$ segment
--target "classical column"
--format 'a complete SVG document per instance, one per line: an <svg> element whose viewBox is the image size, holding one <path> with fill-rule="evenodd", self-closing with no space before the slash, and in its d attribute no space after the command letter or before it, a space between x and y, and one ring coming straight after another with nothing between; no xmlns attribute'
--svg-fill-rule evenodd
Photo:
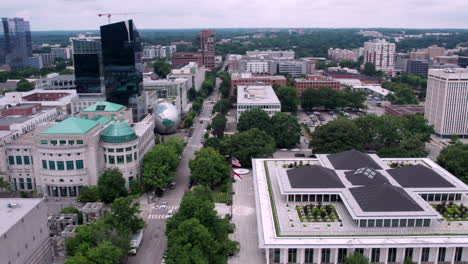
<svg viewBox="0 0 468 264"><path fill-rule="evenodd" d="M381 248L380 251L380 258L379 262L382 262L386 264L388 263L388 257L389 249L387 248Z"/></svg>
<svg viewBox="0 0 468 264"><path fill-rule="evenodd" d="M303 264L305 261L305 249L303 248L298 248L297 251L297 263Z"/></svg>
<svg viewBox="0 0 468 264"><path fill-rule="evenodd" d="M287 264L288 262L288 251L287 247L285 250L285 248L281 248L280 251L281 252L280 255L281 263L283 264Z"/></svg>
<svg viewBox="0 0 468 264"><path fill-rule="evenodd" d="M436 264L438 263L439 249L440 248L430 248L433 249L435 251L432 255L432 252L430 252L429 262L430 260L431 262L431 257L435 257L434 258L433 262Z"/></svg>
<svg viewBox="0 0 468 264"><path fill-rule="evenodd" d="M422 252L422 248L415 248L413 252L413 261L416 261L417 264L421 264L421 258Z"/></svg>
<svg viewBox="0 0 468 264"><path fill-rule="evenodd" d="M407 249L403 248L397 248L396 261L398 263L403 263L405 259L405 250Z"/></svg>
<svg viewBox="0 0 468 264"><path fill-rule="evenodd" d="M332 248L331 250L330 248L330 254L331 254L330 258L331 262L336 264L338 261L338 250L340 249L336 248Z"/></svg>
<svg viewBox="0 0 468 264"><path fill-rule="evenodd" d="M270 249L269 248L265 248L265 260L266 262L264 263L269 264L269 259Z"/></svg>
<svg viewBox="0 0 468 264"><path fill-rule="evenodd" d="M314 259L316 255L316 263L319 264L321 263L322 249L320 248L316 248L318 249L314 249L314 253L316 250L317 254L314 254Z"/></svg>

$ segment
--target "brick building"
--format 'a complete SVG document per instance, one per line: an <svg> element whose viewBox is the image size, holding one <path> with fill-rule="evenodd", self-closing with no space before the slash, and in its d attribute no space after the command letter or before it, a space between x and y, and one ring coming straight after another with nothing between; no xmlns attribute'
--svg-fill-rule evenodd
<svg viewBox="0 0 468 264"><path fill-rule="evenodd" d="M278 76L257 76L253 75L250 73L234 73L232 74L231 75L231 95L233 95L235 89L239 86L245 86L259 84L267 85L268 86L272 86L276 84L279 85L286 85L287 81L285 77L280 75Z"/></svg>
<svg viewBox="0 0 468 264"><path fill-rule="evenodd" d="M298 96L301 96L304 91L308 89L318 89L322 87L329 87L334 90L339 90L340 88L340 82L337 81L325 76L313 75L306 75L308 76L304 79L305 78L298 79L294 79L294 86L297 90Z"/></svg>
<svg viewBox="0 0 468 264"><path fill-rule="evenodd" d="M190 62L195 62L206 67L206 69L211 70L215 68L215 32L211 30L202 30L199 34L199 52L177 52L173 54L172 63L172 68L177 68L186 64Z"/></svg>

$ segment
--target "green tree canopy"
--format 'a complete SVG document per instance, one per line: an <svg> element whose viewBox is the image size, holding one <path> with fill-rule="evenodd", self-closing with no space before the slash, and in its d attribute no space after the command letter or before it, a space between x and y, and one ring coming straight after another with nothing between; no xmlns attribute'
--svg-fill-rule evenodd
<svg viewBox="0 0 468 264"><path fill-rule="evenodd" d="M293 87L287 86L281 86L277 89L276 93L281 103L281 111L284 112L289 112L294 113L297 111L297 107L299 103L299 99L297 93L297 89Z"/></svg>
<svg viewBox="0 0 468 264"><path fill-rule="evenodd" d="M171 68L170 64L169 64L163 60L159 60L154 63L153 64L154 73L155 73L161 78L166 78L167 75L171 72Z"/></svg>
<svg viewBox="0 0 468 264"><path fill-rule="evenodd" d="M271 134L275 140L276 144L278 148L289 148L293 147L300 142L301 129L296 117L288 113L279 112L272 116L271 121Z"/></svg>
<svg viewBox="0 0 468 264"><path fill-rule="evenodd" d="M80 190L80 194L78 198L78 201L85 203L88 202L95 202L99 200L99 196L98 187L96 186L83 186Z"/></svg>
<svg viewBox="0 0 468 264"><path fill-rule="evenodd" d="M164 145L166 145L170 147L174 150L176 154L181 155L182 155L185 145L185 143L183 139L179 137L172 137L164 142Z"/></svg>
<svg viewBox="0 0 468 264"><path fill-rule="evenodd" d="M345 264L368 264L369 262L368 258L357 252L354 253L354 254L345 258Z"/></svg>
<svg viewBox="0 0 468 264"><path fill-rule="evenodd" d="M189 166L191 170L191 178L195 183L209 186L214 187L224 182L229 179L230 175L230 169L227 163L224 158L219 152L212 148L203 148L195 153L195 158L189 162Z"/></svg>
<svg viewBox="0 0 468 264"><path fill-rule="evenodd" d="M364 138L356 124L352 121L344 118L340 118L329 122L325 125L317 127L315 131L311 134L312 139L310 143L314 153L335 153L353 149L359 150L363 150Z"/></svg>
<svg viewBox="0 0 468 264"><path fill-rule="evenodd" d="M443 167L464 182L468 184L468 144L456 143L456 144L446 147L442 150L438 157L437 162Z"/></svg>
<svg viewBox="0 0 468 264"><path fill-rule="evenodd" d="M367 98L367 93L362 91L348 91L350 90L338 91L334 90L329 87L321 87L318 89L306 89L301 96L301 106L304 110L308 110L310 111L316 108L332 109L336 109L351 108L357 110L361 108L365 108L365 102Z"/></svg>
<svg viewBox="0 0 468 264"><path fill-rule="evenodd" d="M387 96L389 100L392 104L396 105L417 104L419 104L419 102L415 95L413 91L410 87L403 86L401 87L397 87L393 93Z"/></svg>
<svg viewBox="0 0 468 264"><path fill-rule="evenodd" d="M118 168L111 168L105 170L101 176L99 177L97 186L100 199L106 203L110 203L119 197L123 197L127 195L127 190L125 186L125 180L122 175L122 174Z"/></svg>
<svg viewBox="0 0 468 264"><path fill-rule="evenodd" d="M72 206L71 206L63 208L60 212L62 214L76 214L78 217L78 224L82 224L83 222L83 216L81 211L76 208Z"/></svg>
<svg viewBox="0 0 468 264"><path fill-rule="evenodd" d="M189 89L188 93L188 97L189 101L193 101L197 96L197 92L195 88L194 89L193 87Z"/></svg>
<svg viewBox="0 0 468 264"><path fill-rule="evenodd" d="M261 130L269 132L270 130L271 125L270 118L267 112L257 108L253 109L252 109L242 112L240 115L239 120L237 126L238 131L240 132L249 130L253 128L257 128Z"/></svg>
<svg viewBox="0 0 468 264"><path fill-rule="evenodd" d="M229 136L225 137L222 143L222 150L225 154L234 156L240 160L243 166L251 166L251 158L264 158L271 157L276 149L276 144L274 138L269 135L265 132L257 128L254 128L249 130L245 131Z"/></svg>
<svg viewBox="0 0 468 264"><path fill-rule="evenodd" d="M223 114L219 113L213 118L211 125L212 129L214 130L214 134L215 134L217 138L223 138L225 129L227 124L227 120Z"/></svg>
<svg viewBox="0 0 468 264"><path fill-rule="evenodd" d="M21 79L17 84L16 91L21 92L25 92L33 90L35 88L34 84L30 82L25 79Z"/></svg>
<svg viewBox="0 0 468 264"><path fill-rule="evenodd" d="M217 112L221 112L222 114L226 114L229 110L231 106L231 104L229 100L227 99L222 99L216 103L213 107L213 113Z"/></svg>
<svg viewBox="0 0 468 264"><path fill-rule="evenodd" d="M215 137L208 137L210 138L206 139L203 145L205 148L210 147L218 151L219 153L221 150L221 140L219 138Z"/></svg>
<svg viewBox="0 0 468 264"><path fill-rule="evenodd" d="M120 263L120 260L123 255L122 250L115 246L109 241L103 241L96 247L89 248L86 252L71 257L66 259L65 264L116 264Z"/></svg>
<svg viewBox="0 0 468 264"><path fill-rule="evenodd" d="M167 183L173 178L175 171L179 162L179 155L174 147L170 145L163 143L155 146L148 152L145 155L143 159L142 175L143 183L147 186L154 190L161 190L166 187Z"/></svg>
<svg viewBox="0 0 468 264"><path fill-rule="evenodd" d="M132 234L136 232L144 227L144 221L139 217L140 210L139 203L134 201L132 197L120 197L122 198L117 198L111 206L110 214L105 218L105 223L114 228L120 232L125 233Z"/></svg>

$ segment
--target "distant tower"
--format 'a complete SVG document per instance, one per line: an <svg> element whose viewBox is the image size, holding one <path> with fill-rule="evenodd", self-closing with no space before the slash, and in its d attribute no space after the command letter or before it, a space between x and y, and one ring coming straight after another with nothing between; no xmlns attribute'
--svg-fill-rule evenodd
<svg viewBox="0 0 468 264"><path fill-rule="evenodd" d="M364 63L374 63L376 70L384 71L390 74L393 72L395 64L395 43L390 43L384 40L377 39L364 43Z"/></svg>
<svg viewBox="0 0 468 264"><path fill-rule="evenodd" d="M140 36L132 20L129 20L106 25L100 27L105 86L106 100L115 103L125 105L132 109L134 121L140 121L144 114L144 96L142 96L143 67L142 60L143 51Z"/></svg>
<svg viewBox="0 0 468 264"><path fill-rule="evenodd" d="M7 64L14 69L21 69L25 67L27 59L32 56L32 45L30 27L29 21L26 21L22 18L2 18L0 26L0 64Z"/></svg>
<svg viewBox="0 0 468 264"><path fill-rule="evenodd" d="M202 30L199 34L200 48L203 58L203 63L206 68L210 70L214 69L215 67L215 32L211 30Z"/></svg>

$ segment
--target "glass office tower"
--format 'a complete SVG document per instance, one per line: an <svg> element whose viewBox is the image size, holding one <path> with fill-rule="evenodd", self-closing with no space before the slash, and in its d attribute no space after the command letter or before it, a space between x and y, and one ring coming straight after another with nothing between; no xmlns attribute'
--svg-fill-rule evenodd
<svg viewBox="0 0 468 264"><path fill-rule="evenodd" d="M25 67L27 59L32 56L32 45L30 27L29 21L26 21L22 18L2 18L0 26L0 64L6 64L15 69L21 69Z"/></svg>
<svg viewBox="0 0 468 264"><path fill-rule="evenodd" d="M70 39L73 51L73 59L74 63L77 93L81 95L103 94L105 90L103 69L102 64L102 60L101 41L100 37L91 37L82 35Z"/></svg>
<svg viewBox="0 0 468 264"><path fill-rule="evenodd" d="M132 20L129 20L101 26L101 39L105 85L105 92L107 101L128 106L133 109L133 117L135 121L141 120L144 113L144 96L142 96L142 84L143 80L142 73L142 57L143 51L140 36Z"/></svg>

